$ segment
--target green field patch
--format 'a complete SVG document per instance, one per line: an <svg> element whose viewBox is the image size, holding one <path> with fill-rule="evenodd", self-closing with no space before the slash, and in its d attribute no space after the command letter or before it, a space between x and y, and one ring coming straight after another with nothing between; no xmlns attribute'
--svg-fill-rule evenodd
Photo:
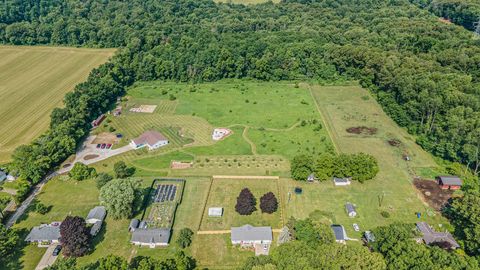
<svg viewBox="0 0 480 270"><path fill-rule="evenodd" d="M254 180L250 179L241 180L237 179L213 179L203 215L202 222L200 226L200 230L228 230L233 226L241 226L247 224L255 226L270 226L274 228L281 228L282 224L282 212L281 205L275 213L271 214L262 213L259 207L260 197L270 191L277 195L277 199L279 199L278 194L279 189L277 180L259 179ZM257 211L249 215L240 215L235 211L236 199L238 195L243 188L249 188L256 198L257 202ZM222 217L208 217L208 207L222 207L224 212Z"/></svg>
<svg viewBox="0 0 480 270"><path fill-rule="evenodd" d="M140 159L132 161L132 164L143 169L150 170L166 169L170 168L171 161L179 161L186 162L193 161L194 157L192 155L179 151L175 151L161 155Z"/></svg>
<svg viewBox="0 0 480 270"><path fill-rule="evenodd" d="M251 147L245 140L242 136L244 129L243 127L235 127L230 129L234 132L230 136L209 146L204 146L194 147L187 149L188 152L195 155L247 155L252 154Z"/></svg>

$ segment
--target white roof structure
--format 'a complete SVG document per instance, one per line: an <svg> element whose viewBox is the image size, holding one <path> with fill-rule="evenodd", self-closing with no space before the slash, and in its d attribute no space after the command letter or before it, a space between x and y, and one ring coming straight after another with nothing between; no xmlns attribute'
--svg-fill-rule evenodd
<svg viewBox="0 0 480 270"><path fill-rule="evenodd" d="M208 209L208 216L213 217L221 217L223 214L223 208L221 207L212 207Z"/></svg>
<svg viewBox="0 0 480 270"><path fill-rule="evenodd" d="M106 210L104 206L97 206L92 209L91 209L86 218L86 222L92 224L96 223L98 221L103 221L105 218L106 214Z"/></svg>
<svg viewBox="0 0 480 270"><path fill-rule="evenodd" d="M231 227L231 238L232 242L239 242L244 241L242 242L259 241L272 241L273 237L272 235L272 231L271 227L255 227L248 224L240 227Z"/></svg>

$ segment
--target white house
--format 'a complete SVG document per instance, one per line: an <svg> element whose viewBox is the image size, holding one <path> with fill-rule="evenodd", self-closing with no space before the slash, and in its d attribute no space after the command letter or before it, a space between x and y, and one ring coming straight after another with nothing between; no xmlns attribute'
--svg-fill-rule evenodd
<svg viewBox="0 0 480 270"><path fill-rule="evenodd" d="M43 224L39 226L33 227L32 229L25 239L25 241L32 243L38 243L38 246L42 247L43 246L47 246L53 243L58 243L60 238L60 228L61 222L54 222L50 224Z"/></svg>
<svg viewBox="0 0 480 270"><path fill-rule="evenodd" d="M156 131L154 131L150 130L143 133L143 134L136 138L132 140L131 141L130 145L136 149L138 149L144 147L148 147L149 150L153 150L166 145L169 143L168 139L162 134Z"/></svg>
<svg viewBox="0 0 480 270"><path fill-rule="evenodd" d="M223 214L223 208L221 207L212 207L208 209L208 216L211 217L221 217Z"/></svg>
<svg viewBox="0 0 480 270"><path fill-rule="evenodd" d="M333 181L336 187L337 186L346 186L351 184L351 179L349 178L338 178L334 177L333 180Z"/></svg>
<svg viewBox="0 0 480 270"><path fill-rule="evenodd" d="M231 227L231 241L233 245L240 245L243 247L252 247L259 244L263 244L270 245L272 242L273 237L272 236L272 231L271 227L255 227L248 224L240 227Z"/></svg>
<svg viewBox="0 0 480 270"><path fill-rule="evenodd" d="M166 246L169 244L170 234L170 229L161 229L155 228L149 229L141 228L137 228L132 232L131 243L135 245L144 246L148 247L153 248L160 246Z"/></svg>

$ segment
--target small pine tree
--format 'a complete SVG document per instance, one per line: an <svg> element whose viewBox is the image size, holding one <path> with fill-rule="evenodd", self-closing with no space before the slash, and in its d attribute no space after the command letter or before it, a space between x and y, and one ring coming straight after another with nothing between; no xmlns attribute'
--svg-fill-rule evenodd
<svg viewBox="0 0 480 270"><path fill-rule="evenodd" d="M277 211L278 207L278 201L274 194L271 192L269 192L265 194L260 198L260 208L263 213L266 213L271 214Z"/></svg>
<svg viewBox="0 0 480 270"><path fill-rule="evenodd" d="M235 207L235 210L241 215L249 215L256 211L256 200L254 196L251 191L247 188L242 189L242 190L237 198L237 203Z"/></svg>

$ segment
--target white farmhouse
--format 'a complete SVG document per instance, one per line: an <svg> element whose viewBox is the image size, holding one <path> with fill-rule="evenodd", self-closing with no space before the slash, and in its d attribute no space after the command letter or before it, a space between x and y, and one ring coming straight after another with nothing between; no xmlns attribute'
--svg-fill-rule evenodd
<svg viewBox="0 0 480 270"><path fill-rule="evenodd" d="M138 149L144 147L148 147L149 150L153 150L159 148L168 144L169 142L167 138L162 134L156 131L154 131L150 130L143 133L143 134L136 138L132 140L131 141L130 145L136 149Z"/></svg>

